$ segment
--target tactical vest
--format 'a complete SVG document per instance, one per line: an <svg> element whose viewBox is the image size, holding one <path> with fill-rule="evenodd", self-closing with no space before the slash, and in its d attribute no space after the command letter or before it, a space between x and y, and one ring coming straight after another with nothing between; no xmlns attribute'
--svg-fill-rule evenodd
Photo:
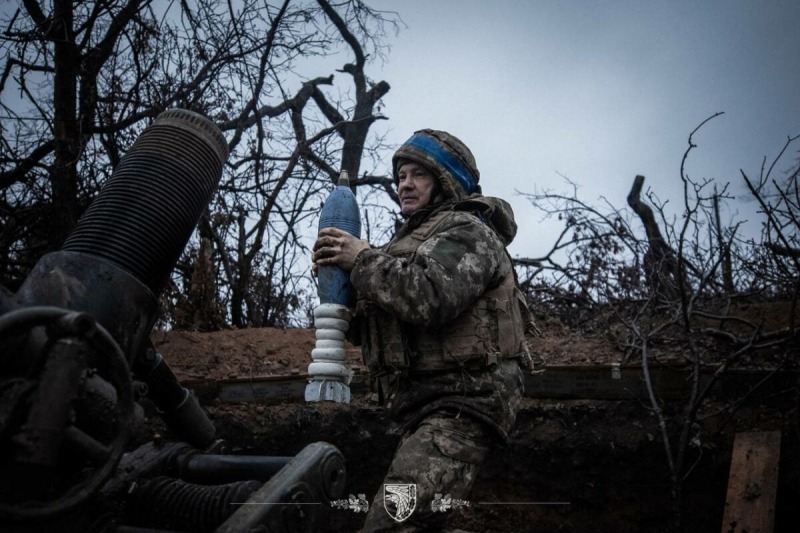
<svg viewBox="0 0 800 533"><path fill-rule="evenodd" d="M520 306L524 304L524 298L515 281L513 266L508 264L509 272L498 285L490 288L473 303L471 307L451 321L435 329L427 329L401 322L371 302L364 300L359 301L357 314L363 314L362 346L366 365L374 376L400 372L413 374L452 370L459 368L478 369L494 364L500 359L527 356L528 352ZM444 211L433 216L407 235L389 244L384 250L388 254L412 262L419 246L434 235L439 226L456 212Z"/></svg>

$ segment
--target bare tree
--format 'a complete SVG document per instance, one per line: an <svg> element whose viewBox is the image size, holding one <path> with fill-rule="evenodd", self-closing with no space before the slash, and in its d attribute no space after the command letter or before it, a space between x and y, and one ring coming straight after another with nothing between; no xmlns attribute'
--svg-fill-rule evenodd
<svg viewBox="0 0 800 533"><path fill-rule="evenodd" d="M626 334L616 338L626 363L638 358L649 398L647 406L659 422L663 447L670 475L675 529L679 531L682 521L683 485L704 453L698 439L698 413L722 373L731 366L766 349L784 355L776 360L777 367L794 363L792 343L797 333L795 322L798 292L800 198L795 167L782 181L769 176L794 139L790 137L780 154L755 182L742 173L765 218L761 243L738 238L740 224L721 225L720 204L730 199L726 186L718 187L709 180L697 180L688 175L685 162L696 147L694 133L721 113L709 117L690 133L680 169L683 196L678 215L668 216L666 206L651 190L643 194L644 176L636 176L626 202L633 213L615 207L603 198L606 207L598 208L578 198L574 183L571 194L539 193L527 195L537 209L564 222L564 229L552 249L543 257L516 259L533 309L545 308L571 327L604 329L610 334L615 324L623 324ZM667 407L650 378L650 368L654 361L677 353L691 385L683 402ZM771 329L742 315L735 302L756 303L765 300L791 306L789 326ZM641 221L645 236L632 227L633 214ZM712 363L717 370L709 376L706 371Z"/></svg>
<svg viewBox="0 0 800 533"><path fill-rule="evenodd" d="M630 214L616 208L606 198L601 198L602 207L594 206L579 198L577 185L565 178L571 192L558 194L549 190L525 195L535 208L543 212L546 217L554 217L563 222L564 228L548 252L543 257L515 259L515 263L521 271L520 282L530 301L532 309L556 317L569 327L580 328L597 318L597 310L610 302L641 301L647 298L647 287L640 261L646 250L646 243L636 238Z"/></svg>
<svg viewBox="0 0 800 533"><path fill-rule="evenodd" d="M16 281L38 255L59 245L76 223L92 192L85 190L101 178L105 169L95 167L87 173L84 163L95 159L88 144L96 134L109 127L98 114L103 70L122 44L154 30L153 21L148 15L148 2L133 0L126 2L74 2L70 0L54 0L48 13L44 4L28 0L5 20L2 45L5 61L0 87L3 98L0 105L3 114L2 151L0 182L2 188L3 248L10 260L3 270Z"/></svg>
<svg viewBox="0 0 800 533"><path fill-rule="evenodd" d="M797 294L800 277L800 188L797 183L800 173L800 164L796 164L782 180L774 175L775 167L789 148L800 136L789 137L783 147L768 168L762 163L760 175L754 179L741 172L748 189L757 202L765 218L762 228L762 240L766 255L765 260L769 262L773 275L766 279L780 290L789 291Z"/></svg>
<svg viewBox="0 0 800 533"><path fill-rule="evenodd" d="M52 7L30 0L5 19L1 43L5 64L0 84L0 107L3 117L0 166L0 222L2 226L0 276L13 288L42 253L58 247L137 134L162 110L180 106L203 114L214 120L227 137L231 153L219 191L182 260L165 299L166 309L177 310L196 295L207 295L176 324L204 329L219 326L219 311L234 326L286 324L286 314L277 311L297 297L299 258L306 254L300 239L341 167L357 176L362 163L382 141L369 137L371 125L384 118L379 112L380 100L390 88L386 81L370 82L366 72L370 60L384 57L386 26L396 28L399 21L394 14L375 11L360 0L232 3L218 0L156 4L150 0L55 1ZM349 52L353 58L334 76L324 60L337 52ZM373 181L364 180L365 187L382 187Z"/></svg>

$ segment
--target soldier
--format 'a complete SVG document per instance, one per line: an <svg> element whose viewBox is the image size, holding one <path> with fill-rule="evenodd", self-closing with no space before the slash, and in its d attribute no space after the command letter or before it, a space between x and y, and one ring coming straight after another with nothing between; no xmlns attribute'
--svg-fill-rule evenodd
<svg viewBox="0 0 800 533"><path fill-rule="evenodd" d="M418 131L393 155L393 173L405 222L388 244L377 249L345 232L334 228L323 229L314 245L313 258L315 265L337 265L348 271L358 299L350 334L361 347L374 385L404 432L384 484L416 484L416 507L407 519L398 522L396 502L379 491L367 516L363 531L414 531L440 526L447 513L437 512L433 494L445 494L454 499L467 499L478 469L493 444L506 441L517 414L524 382L520 364L529 362L523 322L527 308L516 284L512 263L506 248L517 231L510 205L501 199L481 196L478 171L472 153L460 140L446 132L426 129ZM385 508L385 500L391 501L389 512Z"/></svg>

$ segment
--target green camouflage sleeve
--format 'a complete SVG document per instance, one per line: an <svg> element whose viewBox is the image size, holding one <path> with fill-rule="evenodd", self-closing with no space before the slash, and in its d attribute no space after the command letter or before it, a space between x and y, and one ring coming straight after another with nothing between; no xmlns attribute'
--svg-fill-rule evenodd
<svg viewBox="0 0 800 533"><path fill-rule="evenodd" d="M421 244L412 260L393 256L379 249L366 250L358 254L350 278L360 298L366 298L401 321L426 327L434 327L448 322L463 312L489 287L503 278L508 267L503 260L505 255L504 246L493 231L476 217L466 212L449 218L433 236Z"/></svg>

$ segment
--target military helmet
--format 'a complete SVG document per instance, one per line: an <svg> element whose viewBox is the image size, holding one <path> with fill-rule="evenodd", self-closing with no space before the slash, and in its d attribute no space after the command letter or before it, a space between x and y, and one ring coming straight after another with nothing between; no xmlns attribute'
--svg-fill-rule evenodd
<svg viewBox="0 0 800 533"><path fill-rule="evenodd" d="M438 179L446 195L453 198L461 198L468 195L481 192L479 181L480 175L473 154L465 144L455 136L445 131L426 129L422 129L414 133L395 153L392 160L394 180L397 184L399 180L398 171L402 163L412 161L420 164L431 170Z"/></svg>

